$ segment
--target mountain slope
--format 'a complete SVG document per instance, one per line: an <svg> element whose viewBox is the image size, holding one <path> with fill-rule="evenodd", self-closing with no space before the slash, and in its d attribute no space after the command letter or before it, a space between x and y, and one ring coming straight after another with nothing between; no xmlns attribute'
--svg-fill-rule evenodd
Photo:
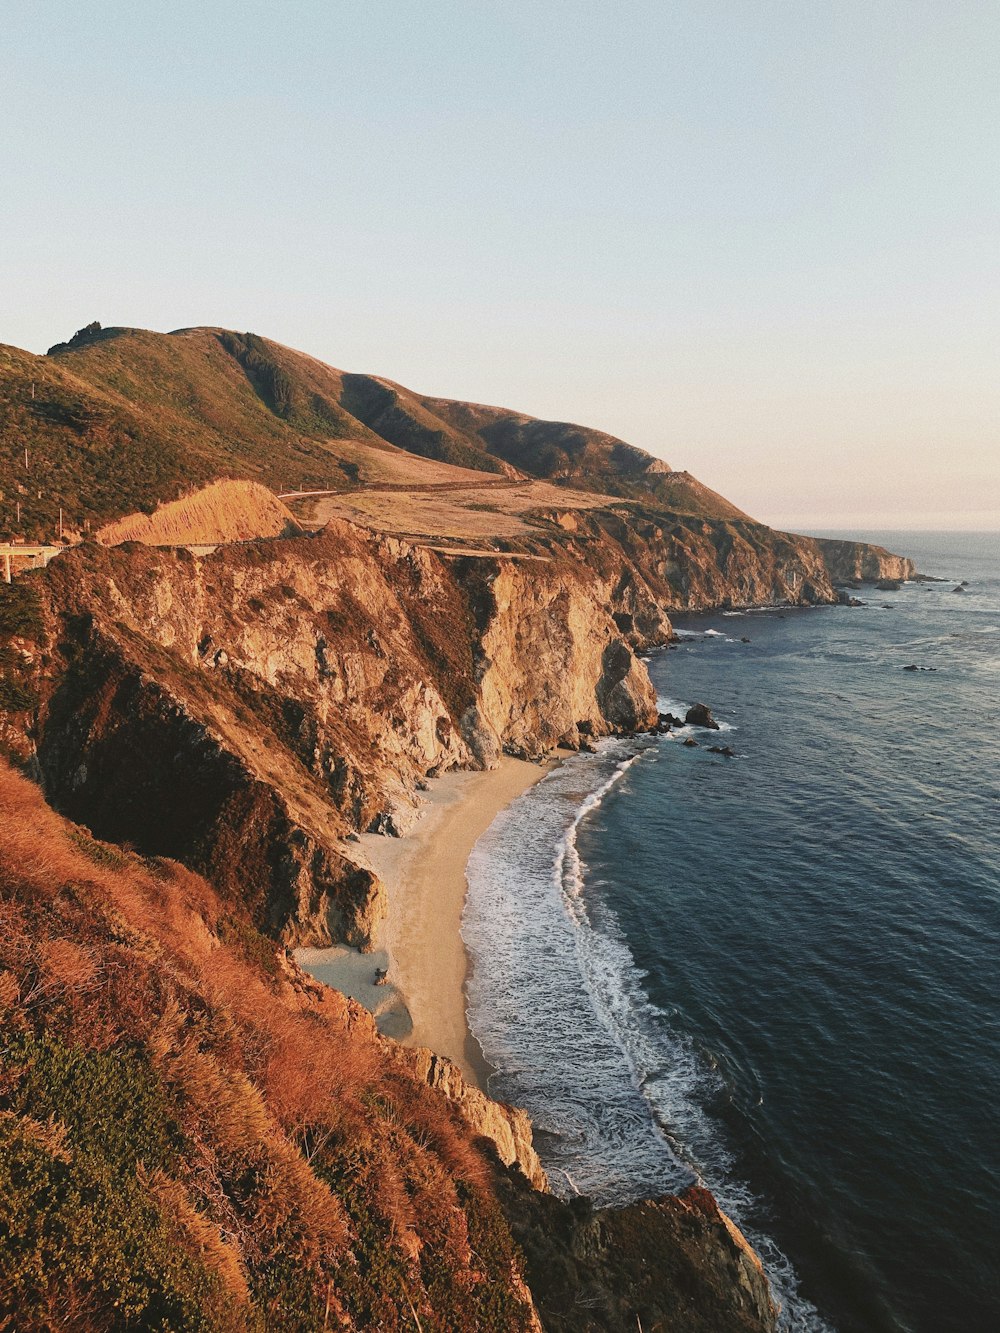
<svg viewBox="0 0 1000 1333"><path fill-rule="evenodd" d="M304 489L350 490L369 485L436 486L468 482L472 473L498 480L531 477L620 497L638 496L685 515L745 519L736 508L686 474L603 432L567 423L545 422L505 409L422 396L380 377L346 373L257 335L212 328L182 329L169 335L137 329L88 327L41 358L11 347L0 347L0 458L12 483L0 498L0 531L38 538L53 533L62 507L65 525L78 532L173 499L220 476L258 481L276 491Z"/></svg>

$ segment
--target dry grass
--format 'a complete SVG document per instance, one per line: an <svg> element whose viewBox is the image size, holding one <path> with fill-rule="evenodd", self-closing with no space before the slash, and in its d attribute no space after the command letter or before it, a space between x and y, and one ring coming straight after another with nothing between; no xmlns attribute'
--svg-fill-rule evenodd
<svg viewBox="0 0 1000 1333"><path fill-rule="evenodd" d="M545 481L485 482L481 478L473 485L420 486L405 490L372 488L313 500L304 521L318 525L336 517L384 531L419 539L457 539L489 544L494 538L523 539L539 533L538 525L531 516L539 511L572 512L623 503L606 495L563 489Z"/></svg>
<svg viewBox="0 0 1000 1333"><path fill-rule="evenodd" d="M233 915L206 881L170 861L148 861L94 841L49 810L35 786L0 763L0 1158L15 1175L0 1184L0 1225L23 1237L31 1263L0 1251L0 1329L13 1307L30 1312L23 1326L96 1330L115 1326L109 1311L128 1301L139 1327L161 1308L173 1310L171 1326L222 1328L412 1327L412 1309L426 1328L522 1328L528 1315L510 1275L517 1267L510 1237L492 1202L490 1170L453 1107L411 1076L375 1031L370 1018L335 992L315 988L280 954L274 972L262 969L249 924L224 942L218 928ZM89 1228L78 1212L90 1189L114 1227ZM78 1276L60 1295L43 1276L69 1265ZM144 1256L136 1268L122 1267L121 1244Z"/></svg>

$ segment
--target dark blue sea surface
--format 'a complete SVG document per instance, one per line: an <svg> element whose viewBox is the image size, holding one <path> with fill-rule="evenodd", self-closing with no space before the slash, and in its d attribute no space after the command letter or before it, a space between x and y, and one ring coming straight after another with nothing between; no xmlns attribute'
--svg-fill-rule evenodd
<svg viewBox="0 0 1000 1333"><path fill-rule="evenodd" d="M678 618L679 647L654 654L648 666L666 708L707 702L725 730L602 745L599 755L572 757L502 814L474 850L464 931L473 961L469 989L470 1021L496 1071L491 1090L531 1111L554 1187L615 1203L704 1180L760 1251L783 1304L785 1329L979 1333L1000 1328L1000 977L1000 538L995 534L868 534L948 582L860 592L867 605ZM708 753L710 744L731 745L734 759Z"/></svg>

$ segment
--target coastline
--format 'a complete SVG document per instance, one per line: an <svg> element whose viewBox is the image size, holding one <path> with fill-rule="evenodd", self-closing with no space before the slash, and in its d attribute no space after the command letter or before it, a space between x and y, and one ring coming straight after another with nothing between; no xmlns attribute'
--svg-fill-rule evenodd
<svg viewBox="0 0 1000 1333"><path fill-rule="evenodd" d="M460 928L467 890L466 867L475 843L506 806L551 771L551 763L537 763L504 756L497 768L483 771L453 771L433 780L415 825L400 838L364 833L358 844L368 865L378 874L386 889L389 909L374 952L366 954L344 947L296 950L297 961L312 975L358 1000L375 1015L381 1031L405 1044L426 1047L458 1064L467 1080L484 1091L491 1070L467 1024L465 987L469 961ZM374 985L375 969L387 969L385 984Z"/></svg>

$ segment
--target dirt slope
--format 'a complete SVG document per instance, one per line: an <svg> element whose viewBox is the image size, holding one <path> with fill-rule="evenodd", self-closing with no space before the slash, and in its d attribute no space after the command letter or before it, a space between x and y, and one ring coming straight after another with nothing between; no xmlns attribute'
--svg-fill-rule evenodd
<svg viewBox="0 0 1000 1333"><path fill-rule="evenodd" d="M98 529L96 537L101 544L112 546L128 541L138 541L151 545L206 545L243 541L258 537L293 535L300 530L290 512L267 488L255 483L223 480L212 484L183 498L158 507L151 515L133 514Z"/></svg>

